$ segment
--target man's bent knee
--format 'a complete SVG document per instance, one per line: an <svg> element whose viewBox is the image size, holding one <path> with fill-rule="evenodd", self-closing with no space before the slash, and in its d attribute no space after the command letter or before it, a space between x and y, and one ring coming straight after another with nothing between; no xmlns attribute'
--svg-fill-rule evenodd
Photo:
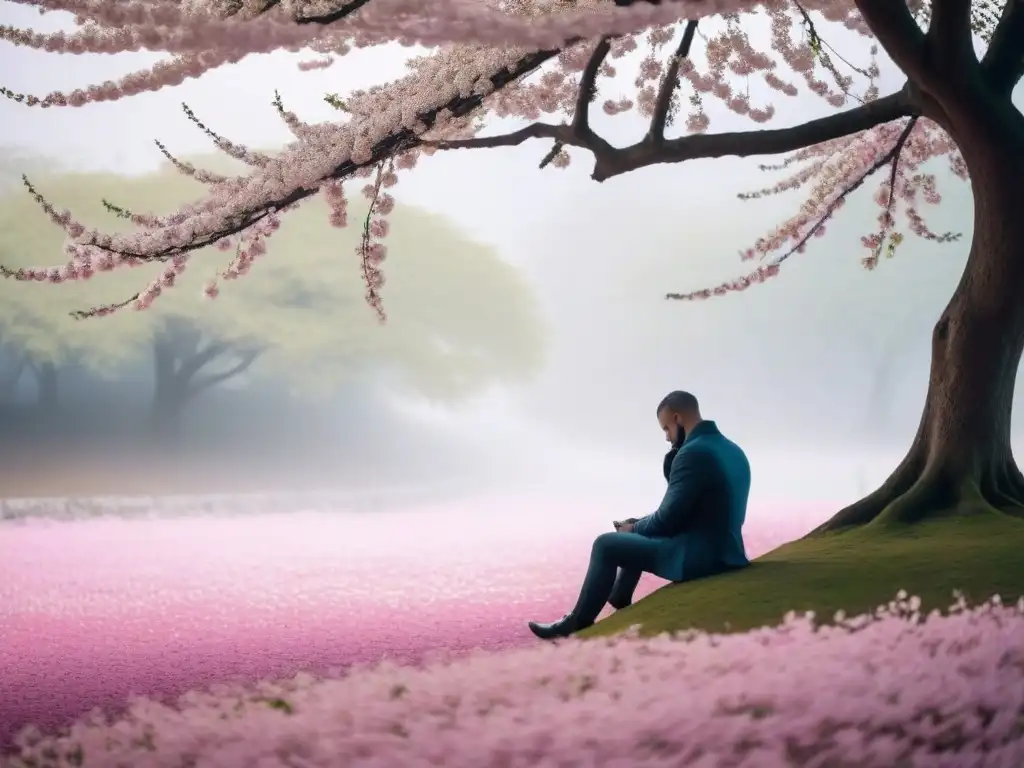
<svg viewBox="0 0 1024 768"><path fill-rule="evenodd" d="M630 534L615 532L607 532L599 535L595 538L592 547L592 556L597 556L606 555L614 548L622 543L622 539Z"/></svg>

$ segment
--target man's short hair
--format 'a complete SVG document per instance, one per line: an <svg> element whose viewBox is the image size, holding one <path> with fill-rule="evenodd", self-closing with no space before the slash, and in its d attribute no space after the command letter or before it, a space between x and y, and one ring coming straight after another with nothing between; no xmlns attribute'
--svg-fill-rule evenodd
<svg viewBox="0 0 1024 768"><path fill-rule="evenodd" d="M676 390L670 393L664 397L657 407L656 414L660 414L664 409L674 413L686 413L699 411L699 405L695 396L688 392Z"/></svg>

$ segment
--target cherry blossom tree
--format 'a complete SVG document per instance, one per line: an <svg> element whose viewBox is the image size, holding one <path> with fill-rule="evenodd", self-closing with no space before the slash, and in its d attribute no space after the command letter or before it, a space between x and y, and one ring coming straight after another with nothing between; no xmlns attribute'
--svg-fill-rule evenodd
<svg viewBox="0 0 1024 768"><path fill-rule="evenodd" d="M103 316L130 306L144 310L167 292L194 254L214 243L236 254L220 281L245 275L263 255L280 215L322 193L337 227L348 222L346 182L361 178L370 203L356 251L369 305L384 319L384 243L394 199L387 190L424 155L444 150L508 147L538 138L550 146L539 166L565 168L579 151L592 156L592 179L602 182L649 166L728 156L788 155L768 170L786 170L786 178L745 198L801 189L807 200L792 217L741 254L760 263L743 277L709 289L667 294L670 299L693 300L742 290L775 276L788 258L805 250L852 193L877 175L878 227L863 237L865 267L872 268L909 233L938 243L958 241L958 233L937 231L925 219L924 206L940 202L936 162L972 184L976 220L964 276L935 327L929 388L918 433L904 461L878 490L837 514L823 529L843 528L877 519L913 521L935 510L984 501L1010 514L1024 514L1024 480L1010 449L1010 413L1015 377L1024 344L1024 222L1018 211L1024 187L1024 119L1011 97L1024 72L1024 0L537 0L191 0L15 0L44 10L76 13L81 28L73 34L39 34L30 30L2 29L0 36L16 44L62 53L113 53L142 49L163 51L172 57L150 70L80 91L36 96L5 89L4 94L31 107L81 106L163 88L258 52L312 50L317 57L299 64L306 69L327 67L354 48L395 41L436 47L409 62L409 73L399 81L327 100L342 113L338 122L308 125L275 98L273 102L296 140L274 156L239 146L186 112L220 149L251 166L246 176L215 175L181 162L179 169L209 185L206 196L167 215L126 211L137 227L129 234L104 233L80 224L72 212L60 211L26 180L29 191L67 234L66 265L3 272L17 280L64 281L149 260L165 263L163 274L133 297L81 312L81 317ZM835 112L786 128L710 133L709 105L715 101L761 125L776 118L775 104L750 94L749 81L760 82L773 99L796 96L801 83ZM594 102L609 116L636 110L649 124L636 143L619 148L596 132L591 115ZM633 94L604 93L620 58L644 45ZM840 25L866 38L861 59L852 61L829 43L827 31ZM883 54L905 75L903 87L884 95L879 84ZM486 117L523 118L528 123L509 134L485 135ZM744 29L757 18L770 24L769 45L759 45ZM213 297L221 288L215 281L205 289Z"/></svg>

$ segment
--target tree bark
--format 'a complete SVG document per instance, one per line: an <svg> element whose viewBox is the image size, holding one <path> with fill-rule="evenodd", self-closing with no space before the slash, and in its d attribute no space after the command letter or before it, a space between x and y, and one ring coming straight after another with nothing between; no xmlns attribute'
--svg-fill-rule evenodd
<svg viewBox="0 0 1024 768"><path fill-rule="evenodd" d="M1024 478L1017 466L1010 446L1010 419L1015 382L1024 342L1024 118L1009 102L977 103L979 99L967 98L955 108L943 107L936 117L957 141L971 175L975 220L970 252L961 280L934 328L929 386L919 429L905 459L877 491L840 512L813 533L836 530L872 522L909 523L936 515L990 508L1024 518Z"/></svg>

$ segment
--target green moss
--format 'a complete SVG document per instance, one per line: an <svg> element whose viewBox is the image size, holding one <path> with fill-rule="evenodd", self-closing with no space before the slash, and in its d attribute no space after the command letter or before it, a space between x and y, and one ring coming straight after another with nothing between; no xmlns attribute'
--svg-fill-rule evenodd
<svg viewBox="0 0 1024 768"><path fill-rule="evenodd" d="M814 611L819 620L829 622L839 609L852 616L889 602L901 588L921 598L924 609L947 608L953 601L953 591L960 590L970 602L981 602L998 593L1006 602L1024 596L1024 521L981 508L909 525L873 524L843 532L824 534L792 542L758 558L742 571L687 583L666 586L627 609L615 613L580 636L611 635L639 623L642 635L694 628L710 631L740 631L778 623L788 611Z"/></svg>

